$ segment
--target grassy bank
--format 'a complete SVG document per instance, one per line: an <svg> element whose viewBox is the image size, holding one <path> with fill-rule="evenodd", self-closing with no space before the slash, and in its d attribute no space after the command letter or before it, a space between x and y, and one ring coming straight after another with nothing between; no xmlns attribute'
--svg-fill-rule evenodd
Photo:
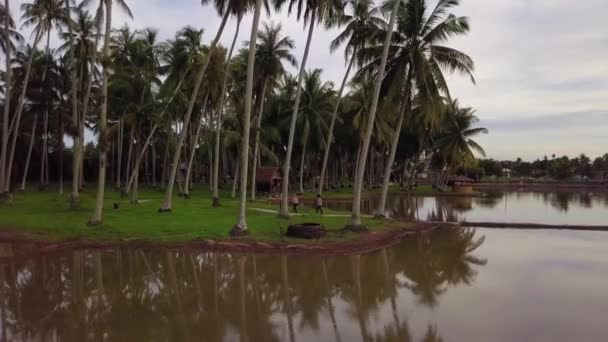
<svg viewBox="0 0 608 342"><path fill-rule="evenodd" d="M236 220L239 203L223 193L221 208L211 208L211 198L206 188L196 188L188 200L177 196L173 199L173 213L157 213L163 194L160 190L150 189L140 191L140 204L131 204L128 199L121 198L117 191L107 191L106 196L103 226L93 228L86 225L94 206L94 192L89 190L82 194L81 209L73 210L69 208L69 193L60 197L54 189L43 191L31 190L25 193L16 193L10 203L0 205L0 230L40 235L50 239L83 238L112 240L113 239L138 239L172 241L184 241L196 239L225 239ZM251 238L262 240L277 240L283 238L281 234L291 223L314 222L321 223L337 237L337 231L349 221L348 213L339 213L328 211L323 216L314 214L314 210L306 205L301 211L303 216L294 216L288 220L278 219L274 213L260 211L254 209L276 210L278 206L270 204L264 200L248 204L247 219ZM365 217L364 222L371 230L383 230L382 220ZM113 203L119 203L120 208L116 210L112 208ZM339 238L349 238L348 234Z"/></svg>

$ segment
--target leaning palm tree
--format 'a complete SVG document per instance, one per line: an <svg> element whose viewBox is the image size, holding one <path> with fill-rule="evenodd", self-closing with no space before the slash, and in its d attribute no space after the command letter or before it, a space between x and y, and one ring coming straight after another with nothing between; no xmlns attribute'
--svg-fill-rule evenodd
<svg viewBox="0 0 608 342"><path fill-rule="evenodd" d="M172 203L173 191L181 150L187 135L191 116L198 98L203 78L211 59L212 54L210 53L205 56L205 59L194 79L194 86L189 100L187 109L184 115L182 127L180 135L173 155L169 177L163 203L158 212L168 212L172 211ZM214 38L209 47L210 52L215 49L223 32L227 20L232 12L229 8L225 8L225 1L217 1L216 6L217 10L222 16L222 20L219 28ZM204 6L209 0L202 0Z"/></svg>
<svg viewBox="0 0 608 342"><path fill-rule="evenodd" d="M384 20L376 15L378 11L377 8L373 8L373 2L369 0L349 0L346 5L351 8L352 13L344 13L328 23L329 26L340 25L345 24L344 30L331 42L330 49L333 52L346 42L345 57L348 61L348 65L338 92L337 97L329 127L319 180L318 194L322 195L331 144L333 139L333 133L343 93L358 52L377 36L380 28L386 26Z"/></svg>
<svg viewBox="0 0 608 342"><path fill-rule="evenodd" d="M307 39L302 59L298 76L298 86L296 90L293 108L290 121L288 142L283 171L284 180L282 186L282 192L279 216L285 218L289 217L288 206L289 178L292 153L296 126L296 120L298 115L301 95L301 90L304 79L307 59L315 25L325 20L329 20L340 13L343 9L342 3L338 0L314 0L310 1L300 0L290 0L288 10L290 14L295 5L298 19L303 17L304 23L309 25ZM276 2L277 8L281 7L285 0L279 0Z"/></svg>
<svg viewBox="0 0 608 342"><path fill-rule="evenodd" d="M389 156L386 162L381 195L377 210L377 215L384 216L385 205L392 169L401 132L406 114L411 112L413 94L416 93L419 100L419 105L427 108L423 112L428 114L435 112L432 108L435 103L439 102L441 93L449 97L449 91L443 71L458 71L467 76L475 83L473 75L474 63L469 56L457 50L443 45L451 37L467 34L469 30L468 18L447 14L448 10L459 4L459 0L447 1L440 1L427 17L426 10L426 0L409 0L404 7L400 9L399 19L396 33L390 48L391 54L387 69L387 76L385 80L392 88L400 89L399 99L400 105L399 113L392 140Z"/></svg>
<svg viewBox="0 0 608 342"><path fill-rule="evenodd" d="M233 227L231 231L231 235L244 235L248 234L246 219L247 189L248 171L249 138L250 132L250 119L251 115L253 90L255 55L257 44L256 45L260 17L262 4L262 0L256 0L249 44L246 85L245 96L244 101L243 130L241 142L240 161L240 197L239 210L237 222Z"/></svg>
<svg viewBox="0 0 608 342"><path fill-rule="evenodd" d="M257 76L261 84L261 88L258 93L258 101L259 107L255 121L255 134L253 152L253 163L251 181L251 200L255 202L256 196L256 175L259 152L260 138L260 132L264 107L265 99L270 90L277 82L279 77L285 73L285 69L282 62L285 61L294 67L297 63L295 58L290 52L294 47L294 43L292 39L288 37L282 37L281 33L282 29L282 25L271 25L265 24L263 30L258 37L256 56L258 63L256 70Z"/></svg>
<svg viewBox="0 0 608 342"><path fill-rule="evenodd" d="M352 215L349 229L358 230L362 228L361 221L361 194L367 157L376 115L381 87L385 72L390 44L401 0L391 0L391 14L383 46L381 58L376 78L373 95L371 103L370 112L367 121L367 126L365 130L365 134L361 143L360 152L357 164L353 192L353 202Z"/></svg>
<svg viewBox="0 0 608 342"><path fill-rule="evenodd" d="M22 27L33 27L34 42L33 43L34 50L42 38L46 33L46 54L50 56L50 33L55 28L59 28L61 24L67 21L59 0L34 0L34 2L23 4L22 9L24 13L22 17L24 21ZM13 118L14 126L11 122L12 132L12 136L10 152L6 167L5 186L5 190L8 191L8 186L11 182L11 172L14 156L19 128L23 110L25 106L27 92L30 76L31 67L33 60L29 59L27 64L25 78L22 85L21 92ZM48 111L44 112L45 121L48 121ZM46 70L43 73L43 81L45 80ZM47 135L48 131L43 133ZM46 138L44 141L46 147ZM31 58L34 58L32 53Z"/></svg>
<svg viewBox="0 0 608 342"><path fill-rule="evenodd" d="M217 112L215 137L212 184L212 206L216 207L220 206L219 191L219 168L220 152L221 134L223 119L223 113L225 100L227 95L225 94L227 89L229 73L232 57L238 36L243 15L242 11L236 12L237 20L235 32L227 58L224 73L224 77L222 82L220 103Z"/></svg>
<svg viewBox="0 0 608 342"><path fill-rule="evenodd" d="M98 125L99 129L98 136L99 161L98 186L93 214L88 223L89 225L94 226L100 225L102 221L103 206L105 189L106 160L106 156L110 138L107 128L108 98L108 91L110 48L110 41L112 22L112 6L113 0L105 0L105 30L103 51L102 60L103 72L102 83L101 106ZM122 0L115 0L123 9L128 10L128 8Z"/></svg>

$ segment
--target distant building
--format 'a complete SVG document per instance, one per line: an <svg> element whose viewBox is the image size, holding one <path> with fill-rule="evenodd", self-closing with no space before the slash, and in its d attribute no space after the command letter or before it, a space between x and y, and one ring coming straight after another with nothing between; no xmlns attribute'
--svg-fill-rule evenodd
<svg viewBox="0 0 608 342"><path fill-rule="evenodd" d="M278 193L280 192L283 179L281 171L279 167L258 167L256 171L256 190L261 193Z"/></svg>
<svg viewBox="0 0 608 342"><path fill-rule="evenodd" d="M506 178L511 178L512 172L512 170L507 168L503 168L502 171L502 176Z"/></svg>
<svg viewBox="0 0 608 342"><path fill-rule="evenodd" d="M608 169L604 169L606 170L595 170L591 172L591 180L600 181L608 181Z"/></svg>

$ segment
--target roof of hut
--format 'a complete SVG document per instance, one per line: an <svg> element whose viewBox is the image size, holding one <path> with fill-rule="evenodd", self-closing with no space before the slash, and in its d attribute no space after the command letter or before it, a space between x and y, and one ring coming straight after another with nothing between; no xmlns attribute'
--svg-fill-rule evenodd
<svg viewBox="0 0 608 342"><path fill-rule="evenodd" d="M264 167L258 167L256 171L256 182L266 182L270 183L274 180L280 180L282 179L281 172L279 167L267 167L262 166Z"/></svg>
<svg viewBox="0 0 608 342"><path fill-rule="evenodd" d="M448 182L463 183L474 183L475 181L475 180L465 176L452 176L448 177Z"/></svg>

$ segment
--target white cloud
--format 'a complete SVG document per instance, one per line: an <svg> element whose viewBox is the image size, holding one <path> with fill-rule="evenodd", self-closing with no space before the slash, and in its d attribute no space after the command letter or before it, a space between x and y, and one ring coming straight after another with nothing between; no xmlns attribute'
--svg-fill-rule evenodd
<svg viewBox="0 0 608 342"><path fill-rule="evenodd" d="M565 0L462 0L462 5L455 10L457 14L471 17L472 31L468 36L456 39L451 45L471 55L476 63L477 87L458 75L449 76L452 95L461 99L461 103L476 108L482 124L499 125L501 120L514 119L521 125L540 118L559 120L558 114L569 113L575 115L583 113L608 111L608 28L603 17L608 10L608 1L600 0L573 1ZM502 129L498 126L488 136L480 138L491 158L535 157L550 153L574 155L583 152L593 155L608 152L608 135L598 133L599 127L608 127L608 115L602 115L597 123L573 127L555 127L538 131ZM128 23L135 28L152 27L158 28L163 39L169 38L180 28L186 25L205 28L205 41L211 41L221 21L211 4L202 8L199 0L126 0L136 17L132 21L115 9L115 27ZM345 69L342 52L329 53L329 43L338 31L317 27L311 47L307 68L324 68L324 79L339 83ZM262 22L270 20L282 23L286 33L296 41L295 54L300 61L304 47L306 34L303 24L284 12L262 17ZM235 23L231 18L221 39L222 44L229 45L234 33ZM250 15L243 20L239 41L249 40L251 20ZM23 0L12 2L13 13Z"/></svg>

